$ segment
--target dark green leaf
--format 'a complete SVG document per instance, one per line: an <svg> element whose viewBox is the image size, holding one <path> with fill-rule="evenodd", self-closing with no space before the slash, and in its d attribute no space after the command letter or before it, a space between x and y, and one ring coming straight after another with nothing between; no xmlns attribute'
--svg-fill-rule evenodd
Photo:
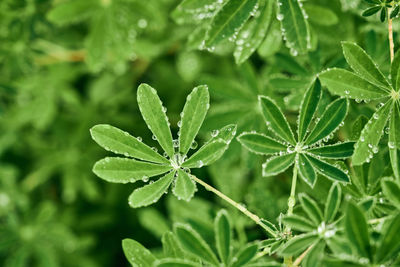
<svg viewBox="0 0 400 267"><path fill-rule="evenodd" d="M382 190L386 198L395 205L397 205L399 208L400 206L400 186L395 181L388 179L382 179L381 182Z"/></svg>
<svg viewBox="0 0 400 267"><path fill-rule="evenodd" d="M307 157L302 154L299 154L298 163L298 168L300 176L307 184L313 188L315 184L317 177L317 176L313 167L309 160L308 161Z"/></svg>
<svg viewBox="0 0 400 267"><path fill-rule="evenodd" d="M298 235L288 241L283 247L281 251L281 254L287 256L292 256L297 254L305 250L311 245L318 240L318 236L316 234L312 233L308 233L306 234Z"/></svg>
<svg viewBox="0 0 400 267"><path fill-rule="evenodd" d="M363 10L362 16L363 16L367 17L375 14L381 10L381 6L376 6L369 8L364 11Z"/></svg>
<svg viewBox="0 0 400 267"><path fill-rule="evenodd" d="M214 226L216 245L219 256L222 262L226 265L228 265L231 243L231 234L232 236L230 224L227 212L224 210L220 210L222 211L219 211L215 219Z"/></svg>
<svg viewBox="0 0 400 267"><path fill-rule="evenodd" d="M318 24L324 26L329 26L337 24L339 20L337 16L331 9L316 5L310 4L307 3L304 7L307 15L308 15L310 22Z"/></svg>
<svg viewBox="0 0 400 267"><path fill-rule="evenodd" d="M245 132L238 136L237 138L240 143L251 152L259 154L265 154L265 155L278 153L282 151L286 152L287 148L285 145L278 141L259 133L253 133Z"/></svg>
<svg viewBox="0 0 400 267"><path fill-rule="evenodd" d="M399 236L400 228L400 213L398 213L384 225L382 233L377 247L376 258L376 262L383 262L399 255L400 249L400 234Z"/></svg>
<svg viewBox="0 0 400 267"><path fill-rule="evenodd" d="M233 259L236 259L235 261L233 260L231 266L234 267L238 267L246 265L249 262L256 256L258 249L258 244L248 244L240 249Z"/></svg>
<svg viewBox="0 0 400 267"><path fill-rule="evenodd" d="M307 133L308 128L310 124L317 109L321 96L321 85L319 79L316 79L315 81L306 92L302 101L299 113L298 133L298 137L299 141L303 141Z"/></svg>
<svg viewBox="0 0 400 267"><path fill-rule="evenodd" d="M294 162L296 155L295 153L292 153L280 156L272 157L265 162L262 166L263 170L262 171L262 175L265 176L273 176L278 174L284 171L291 166Z"/></svg>
<svg viewBox="0 0 400 267"><path fill-rule="evenodd" d="M318 206L318 204L312 199L305 194L301 193L299 196L299 199L301 203L303 209L311 220L317 225L319 225L323 220L322 212Z"/></svg>
<svg viewBox="0 0 400 267"><path fill-rule="evenodd" d="M320 240L314 245L313 246L304 259L303 262L302 266L307 267L318 267L323 265L322 262L322 261L324 257L324 251L326 244L324 240Z"/></svg>
<svg viewBox="0 0 400 267"><path fill-rule="evenodd" d="M400 63L400 52L398 51L395 55L393 62L391 64L390 74L391 78L392 87L394 87L397 92L400 88L399 87L398 78Z"/></svg>
<svg viewBox="0 0 400 267"><path fill-rule="evenodd" d="M333 183L329 191L328 197L325 205L324 216L324 221L326 222L330 222L334 220L340 205L341 199L341 188L339 184L337 183Z"/></svg>
<svg viewBox="0 0 400 267"><path fill-rule="evenodd" d="M357 251L360 256L368 258L370 250L369 237L367 222L363 212L360 208L351 202L348 203L348 204L344 221L345 228L345 232L350 242L354 247Z"/></svg>
<svg viewBox="0 0 400 267"><path fill-rule="evenodd" d="M389 128L389 140L388 144L390 157L391 162L394 175L397 179L400 179L399 158L398 159L399 154L400 144L400 115L399 104L395 103L393 107L392 114L390 117Z"/></svg>
<svg viewBox="0 0 400 267"><path fill-rule="evenodd" d="M347 158L353 155L354 147L355 142L343 142L345 143L341 143L330 145L325 145L325 146L308 149L307 151L315 155L326 158L332 158L334 159Z"/></svg>
<svg viewBox="0 0 400 267"><path fill-rule="evenodd" d="M351 181L350 180L348 176L345 172L338 168L333 166L330 164L324 161L318 159L311 156L308 156L308 158L315 169L316 170L321 174L332 180L346 183Z"/></svg>
<svg viewBox="0 0 400 267"><path fill-rule="evenodd" d="M310 232L316 229L317 228L315 224L307 219L301 216L295 215L288 215L282 218L285 225L286 225L292 229L298 231L306 232Z"/></svg>

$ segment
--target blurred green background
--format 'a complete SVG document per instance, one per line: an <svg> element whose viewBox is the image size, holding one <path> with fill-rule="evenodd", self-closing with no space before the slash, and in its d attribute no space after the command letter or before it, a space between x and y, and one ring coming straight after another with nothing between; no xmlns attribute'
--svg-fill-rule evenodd
<svg viewBox="0 0 400 267"><path fill-rule="evenodd" d="M156 145L139 112L136 101L136 89L139 84L145 82L156 88L168 111L174 135L177 130L177 122L187 95L195 85L209 84L211 96L211 109L201 130L202 137L208 138L212 129L219 128L229 123L238 123L238 133L247 130L267 131L255 109L258 94L270 95L287 107L289 118L294 122L297 108L307 82L314 75L328 66L345 66L339 41L352 40L362 44L378 63L388 62L386 30L375 18L360 18L360 0L310 0L305 4L321 6L332 11L337 18L327 24L323 17L309 16L313 31L315 50L304 57L291 57L281 38L279 26L273 22L263 43L248 61L238 66L233 58L234 43L227 41L211 52L198 50L198 35L207 19L181 14L176 8L181 0L0 0L0 266L127 266L121 247L122 238L133 238L147 247L157 250L162 232L170 228L172 222L189 221L201 227L209 227L217 210L225 205L201 188L192 201L187 204L169 195L150 208L133 209L128 206L127 197L140 184L130 185L111 184L98 179L91 171L93 164L108 154L90 139L89 129L95 124L108 123L143 138L148 144ZM260 168L262 158L246 153L235 140L225 156L211 167L195 174L260 215L275 222L279 212L285 210L290 178L283 174L273 179L262 178ZM242 242L264 236L257 228L239 214L232 210L235 232ZM250 96L246 101L235 95L235 87L249 92ZM293 81L290 88L282 86L282 79ZM371 115L371 109L351 106ZM302 190L310 191L308 187L301 183ZM325 194L321 191L310 194ZM348 121L354 121L350 114Z"/></svg>

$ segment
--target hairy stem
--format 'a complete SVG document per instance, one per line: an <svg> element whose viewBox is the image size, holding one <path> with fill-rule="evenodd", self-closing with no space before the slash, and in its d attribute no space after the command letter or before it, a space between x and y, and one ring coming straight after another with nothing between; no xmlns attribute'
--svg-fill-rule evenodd
<svg viewBox="0 0 400 267"><path fill-rule="evenodd" d="M389 40L390 54L390 58L391 62L393 61L394 57L394 47L393 36L393 32L392 19L390 17L390 9L387 9L388 23L388 34Z"/></svg>
<svg viewBox="0 0 400 267"><path fill-rule="evenodd" d="M237 209L256 223L269 233L271 236L275 237L277 236L275 232L269 227L263 223L261 219L256 215L252 213L248 210L242 205L236 202L215 188L206 183L198 178L194 176L192 176L193 180L197 183L201 185L207 190L212 192L222 199L224 200Z"/></svg>

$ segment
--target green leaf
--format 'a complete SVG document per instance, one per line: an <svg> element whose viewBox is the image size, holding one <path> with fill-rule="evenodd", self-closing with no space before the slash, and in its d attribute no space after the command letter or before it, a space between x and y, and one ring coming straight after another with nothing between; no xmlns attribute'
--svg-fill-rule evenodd
<svg viewBox="0 0 400 267"><path fill-rule="evenodd" d="M307 267L314 267L323 266L322 261L324 257L324 252L326 244L324 240L319 240L311 249L304 259L303 262L302 266Z"/></svg>
<svg viewBox="0 0 400 267"><path fill-rule="evenodd" d="M91 71L96 72L100 71L104 66L106 62L107 48L110 40L106 37L111 33L109 22L109 17L102 11L95 15L91 23L91 29L89 34L86 38L85 43L86 52L85 59Z"/></svg>
<svg viewBox="0 0 400 267"><path fill-rule="evenodd" d="M317 109L321 96L321 85L319 79L316 79L314 83L308 89L305 94L301 104L299 114L298 132L298 136L299 141L303 141L307 133L308 128L310 124Z"/></svg>
<svg viewBox="0 0 400 267"><path fill-rule="evenodd" d="M400 251L400 234L399 236L400 228L400 213L398 213L388 222L386 222L383 228L382 234L380 238L377 246L376 259L377 262L384 262L398 256Z"/></svg>
<svg viewBox="0 0 400 267"><path fill-rule="evenodd" d="M354 153L352 157L352 161L353 165L360 165L367 161L371 158L373 154L377 152L379 141L384 131L384 128L390 115L392 108L392 101L390 100L387 102L375 112L366 125L362 131L359 139L355 145L355 149Z"/></svg>
<svg viewBox="0 0 400 267"><path fill-rule="evenodd" d="M258 244L248 244L240 249L236 255L234 257L235 261L232 260L232 262L230 266L234 267L238 267L246 265L249 262L256 256L258 249Z"/></svg>
<svg viewBox="0 0 400 267"><path fill-rule="evenodd" d="M183 199L181 200L189 201L193 196L196 190L196 185L192 178L190 177L192 176L181 169L178 169L178 173L177 178L174 185L173 192L176 197L180 200Z"/></svg>
<svg viewBox="0 0 400 267"><path fill-rule="evenodd" d="M296 155L295 153L291 153L285 155L272 157L267 160L262 166L262 175L265 176L273 176L278 174L284 171L291 166L294 162Z"/></svg>
<svg viewBox="0 0 400 267"><path fill-rule="evenodd" d="M235 137L237 128L236 125L232 124L231 124L219 129L221 130L216 130L212 132L212 138L207 143L218 140L221 141L221 140L225 142L226 144L230 144L231 140Z"/></svg>
<svg viewBox="0 0 400 267"><path fill-rule="evenodd" d="M99 177L109 182L118 183L132 183L138 180L143 179L147 179L150 177L162 174L172 169L171 166L166 165L162 165L139 161L131 159L114 157L108 157L103 159L96 162L93 168L93 172Z"/></svg>
<svg viewBox="0 0 400 267"><path fill-rule="evenodd" d="M399 83L400 79L398 79L399 70L400 64L400 51L396 52L393 62L391 64L390 75L391 77L392 87L394 87L397 92L400 88Z"/></svg>
<svg viewBox="0 0 400 267"><path fill-rule="evenodd" d="M126 257L132 266L152 266L152 265L156 260L156 259L149 250L148 250L139 243L137 241L130 239L123 239L122 244L123 250Z"/></svg>
<svg viewBox="0 0 400 267"><path fill-rule="evenodd" d="M241 1L228 1L220 10L214 17L211 23L210 27L207 32L207 37L205 41L205 46L212 49L212 48L223 40L232 36L238 32L243 25L250 17L252 12L257 8L257 4L258 0L245 0Z"/></svg>
<svg viewBox="0 0 400 267"><path fill-rule="evenodd" d="M340 143L331 145L325 145L325 146L308 149L307 152L311 153L320 157L336 159L345 158L352 156L354 150L354 146L355 142L342 142L344 143Z"/></svg>
<svg viewBox="0 0 400 267"><path fill-rule="evenodd" d="M326 109L317 123L308 136L305 141L306 144L313 144L319 141L328 136L337 129L346 117L348 108L348 104L346 99L340 98L330 104Z"/></svg>
<svg viewBox="0 0 400 267"><path fill-rule="evenodd" d="M392 115L390 116L389 129L389 140L388 144L391 163L393 171L394 176L399 180L400 180L399 158L400 140L400 115L399 104L395 103L392 111Z"/></svg>
<svg viewBox="0 0 400 267"><path fill-rule="evenodd" d="M63 2L57 5L47 13L47 19L52 22L61 25L65 25L71 23L76 23L81 21L91 16L96 9L99 3L97 0L86 0L88 1L72 0L74 1Z"/></svg>
<svg viewBox="0 0 400 267"><path fill-rule="evenodd" d="M375 14L381 10L381 6L375 6L371 7L365 10L362 14L362 16L366 17L371 16Z"/></svg>
<svg viewBox="0 0 400 267"><path fill-rule="evenodd" d="M217 213L214 224L214 228L216 243L217 250L220 258L222 262L226 265L228 265L231 243L231 228L227 212L224 210L222 210Z"/></svg>
<svg viewBox="0 0 400 267"><path fill-rule="evenodd" d="M309 18L310 22L324 26L329 26L337 24L339 20L337 16L334 12L327 8L321 6L310 4L307 3L304 7L305 11Z"/></svg>
<svg viewBox="0 0 400 267"><path fill-rule="evenodd" d="M182 113L179 140L179 150L182 154L186 154L189 150L203 122L209 107L209 95L207 86L197 86L188 96Z"/></svg>
<svg viewBox="0 0 400 267"><path fill-rule="evenodd" d="M310 39L311 41L309 26L307 21L304 15L305 13L300 4L299 0L278 0L278 6L277 17L280 21L283 35L286 40L286 45L290 48L293 55L304 54L311 48Z"/></svg>
<svg viewBox="0 0 400 267"><path fill-rule="evenodd" d="M350 139L353 140L358 140L361 134L362 130L367 123L369 119L364 115L359 115L356 120L353 124L351 131L351 135Z"/></svg>
<svg viewBox="0 0 400 267"><path fill-rule="evenodd" d="M390 87L389 83L386 79L382 73L377 67L376 63L374 63L370 56L360 47L357 44L349 42L342 42L342 46L344 55L348 63L355 72L362 78L377 86L382 87L390 93Z"/></svg>
<svg viewBox="0 0 400 267"><path fill-rule="evenodd" d="M298 231L306 232L310 232L316 229L316 225L312 222L305 218L301 216L295 215L288 215L282 218L282 219L285 225L289 226L292 229Z"/></svg>
<svg viewBox="0 0 400 267"><path fill-rule="evenodd" d="M246 24L239 33L236 42L236 47L234 52L234 56L236 64L241 64L247 60L256 50L264 39L271 22L272 15L273 9L273 1L259 1L259 14L257 13L253 20Z"/></svg>
<svg viewBox="0 0 400 267"><path fill-rule="evenodd" d="M169 163L169 161L165 158L160 155L148 146L143 143L136 138L121 130L115 127L109 125L102 124L94 126L90 130L91 136L98 144L107 150L117 154L121 154L127 156L152 162L161 163Z"/></svg>
<svg viewBox="0 0 400 267"><path fill-rule="evenodd" d="M370 249L368 227L367 222L363 212L360 208L353 203L349 202L347 208L345 218L344 220L345 232L349 241L354 247L358 252L360 256L369 258L369 253Z"/></svg>
<svg viewBox="0 0 400 267"><path fill-rule="evenodd" d="M220 139L207 143L203 146L197 151L187 160L182 164L182 167L187 168L200 168L211 164L220 158L228 147L229 146L224 140Z"/></svg>
<svg viewBox="0 0 400 267"><path fill-rule="evenodd" d="M281 152L281 151L286 152L287 148L285 145L278 141L266 136L263 134L248 132L244 132L237 137L238 140L245 148L254 153L267 155L269 154L273 154Z"/></svg>
<svg viewBox="0 0 400 267"><path fill-rule="evenodd" d="M156 267L201 267L202 265L198 263L186 259L172 258L163 258L163 259L156 261L154 265Z"/></svg>
<svg viewBox="0 0 400 267"><path fill-rule="evenodd" d="M342 69L333 68L323 72L319 74L319 77L323 86L326 86L331 93L335 94L340 96L347 97L358 100L369 100L381 98L387 96L387 91L379 87L373 85L352 72Z"/></svg>
<svg viewBox="0 0 400 267"><path fill-rule="evenodd" d="M293 133L285 117L280 109L273 100L268 97L264 96L259 96L259 103L261 107L262 113L266 122L267 126L276 133L279 137L293 145L297 144L296 143Z"/></svg>
<svg viewBox="0 0 400 267"><path fill-rule="evenodd" d="M319 225L323 220L322 212L318 206L318 204L312 199L305 194L301 193L299 196L299 199L301 203L303 209L311 220L317 225Z"/></svg>
<svg viewBox="0 0 400 267"><path fill-rule="evenodd" d="M162 243L163 251L165 256L170 257L179 258L183 258L186 256L185 253L180 246L176 236L172 233L173 232L168 231L163 234L161 241L162 241Z"/></svg>
<svg viewBox="0 0 400 267"><path fill-rule="evenodd" d="M302 154L299 154L298 167L299 172L300 176L309 186L313 188L315 184L317 177L317 176L313 167L309 160L308 161L307 157Z"/></svg>
<svg viewBox="0 0 400 267"><path fill-rule="evenodd" d="M140 111L147 125L154 135L158 142L166 153L171 157L174 155L174 150L171 132L169 126L168 119L164 111L161 100L159 98L155 89L146 84L141 84L138 88L137 95L137 99Z"/></svg>
<svg viewBox="0 0 400 267"><path fill-rule="evenodd" d="M324 216L324 221L326 222L330 222L334 220L338 210L339 210L341 199L341 188L339 184L337 183L333 183L329 191L328 197L325 205Z"/></svg>
<svg viewBox="0 0 400 267"><path fill-rule="evenodd" d="M400 187L395 181L385 178L387 179L382 179L381 182L382 190L386 198L395 205L399 207L400 207Z"/></svg>
<svg viewBox="0 0 400 267"><path fill-rule="evenodd" d="M297 254L305 250L311 245L318 240L318 236L316 234L312 233L306 233L308 234L304 234L298 235L288 241L283 247L280 251L282 255L287 256L292 256Z"/></svg>
<svg viewBox="0 0 400 267"><path fill-rule="evenodd" d="M174 226L174 230L181 244L185 250L211 264L220 265L217 258L208 245L200 235L188 225L182 224L177 224Z"/></svg>
<svg viewBox="0 0 400 267"><path fill-rule="evenodd" d="M173 180L176 172L171 172L154 182L147 185L141 188L135 189L129 197L129 205L135 208L151 205L159 200L161 196L165 193L168 188Z"/></svg>
<svg viewBox="0 0 400 267"><path fill-rule="evenodd" d="M330 164L326 162L313 157L309 155L307 158L308 158L313 166L319 173L332 180L346 183L350 182L350 180L348 176L345 172L338 168L333 166Z"/></svg>

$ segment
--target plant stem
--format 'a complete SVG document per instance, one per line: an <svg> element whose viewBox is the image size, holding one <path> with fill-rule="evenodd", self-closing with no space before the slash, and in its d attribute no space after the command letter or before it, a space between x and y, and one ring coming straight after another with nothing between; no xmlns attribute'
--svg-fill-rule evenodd
<svg viewBox="0 0 400 267"><path fill-rule="evenodd" d="M394 56L394 49L393 34L392 19L390 17L390 9L387 9L388 23L388 30L389 40L390 54L390 58L391 62L393 62Z"/></svg>
<svg viewBox="0 0 400 267"><path fill-rule="evenodd" d="M271 236L275 237L278 235L271 228L264 224L260 218L256 215L252 213L248 210L242 205L236 202L215 188L211 186L205 182L194 176L192 176L193 180L197 183L201 185L207 190L212 192L222 199L224 200L233 206L260 226L270 234Z"/></svg>
<svg viewBox="0 0 400 267"><path fill-rule="evenodd" d="M301 262L304 258L314 246L314 244L310 246L294 261L293 266L294 267L295 267L299 266Z"/></svg>

